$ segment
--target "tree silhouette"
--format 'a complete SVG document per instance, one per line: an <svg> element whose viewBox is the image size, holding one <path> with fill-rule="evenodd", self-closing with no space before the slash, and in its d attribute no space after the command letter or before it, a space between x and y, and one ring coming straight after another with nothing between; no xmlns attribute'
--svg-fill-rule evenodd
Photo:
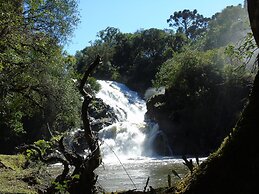
<svg viewBox="0 0 259 194"><path fill-rule="evenodd" d="M197 10L195 9L192 11L185 9L186 10L175 12L172 16L171 14L169 19L167 19L167 23L169 23L169 26L175 28L177 32L185 34L188 39L194 40L202 35L207 29L209 18L204 17L203 15L199 14Z"/></svg>

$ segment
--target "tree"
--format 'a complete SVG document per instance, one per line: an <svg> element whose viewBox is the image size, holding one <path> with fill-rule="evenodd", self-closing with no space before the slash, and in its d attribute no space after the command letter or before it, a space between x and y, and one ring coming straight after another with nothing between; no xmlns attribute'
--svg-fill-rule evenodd
<svg viewBox="0 0 259 194"><path fill-rule="evenodd" d="M61 44L66 42L78 21L77 6L76 2L72 0L65 1L63 0L56 1L52 0L44 1L15 0L15 1L1 1L0 28L0 85L1 89L0 102L0 109L1 143L13 146L21 141L20 137L33 141L37 138L49 135L47 128L47 122L52 127L59 130L64 130L64 128L74 126L78 119L78 93L74 91L74 84L72 80L73 73L71 71L75 60L71 57L62 52ZM5 151L10 152L7 147Z"/></svg>
<svg viewBox="0 0 259 194"><path fill-rule="evenodd" d="M111 47L112 45L117 43L116 37L120 34L120 30L117 28L112 27L108 27L104 30L100 30L102 31L98 32L97 36L102 43L106 43L110 45Z"/></svg>
<svg viewBox="0 0 259 194"><path fill-rule="evenodd" d="M206 33L204 45L205 50L222 47L223 46L225 46L230 43L235 43L245 36L250 30L248 19L248 17L246 9L242 7L241 3L240 5L234 6L230 6L226 7L222 12L214 14L208 24L209 28L208 27L208 32Z"/></svg>
<svg viewBox="0 0 259 194"><path fill-rule="evenodd" d="M186 10L175 12L172 16L171 14L169 19L167 19L167 23L169 23L169 26L175 28L177 32L182 33L184 33L188 39L192 40L196 40L198 37L202 36L204 32L206 32L208 25L209 18L207 18L202 15L198 14L197 10L195 9L192 11L188 10L184 9Z"/></svg>
<svg viewBox="0 0 259 194"><path fill-rule="evenodd" d="M93 42L91 42L91 46L86 47L82 51L78 51L76 54L77 63L76 70L80 73L82 74L87 68L86 64L90 64L95 58L97 55L101 55L103 63L98 66L96 70L93 74L94 77L98 79L116 79L117 75L118 75L117 70L112 63L114 54L115 54L115 47L118 46L118 37L120 37L122 33L116 28L112 27L108 27L104 30L101 30L101 31L97 33L97 39Z"/></svg>
<svg viewBox="0 0 259 194"><path fill-rule="evenodd" d="M178 154L197 154L202 155L209 152L217 147L225 136L234 125L240 112L244 105L245 99L248 95L251 78L245 68L235 68L237 66L229 65L226 57L221 50L212 50L204 52L200 51L186 50L178 54L163 64L156 75L155 86L160 87L165 86L165 94L152 98L148 104L148 110L158 123L160 127L167 135L171 140L171 148ZM154 103L156 106L149 106Z"/></svg>
<svg viewBox="0 0 259 194"><path fill-rule="evenodd" d="M129 33L121 33L117 28L109 27L98 33L98 39L93 42L91 46L87 47L81 51L77 52L76 56L77 62L77 70L82 74L86 68L85 64L89 64L97 54L101 55L104 63L98 67L94 73L93 76L98 79L110 79L122 82L126 84L133 89L138 91L144 93L147 88L151 86L151 80L153 79L158 68L162 63L171 57L175 52L179 52L187 42L186 38L183 34L177 33L175 34L171 31L166 31L152 28L150 29L137 31L133 34Z"/></svg>
<svg viewBox="0 0 259 194"><path fill-rule="evenodd" d="M90 64L88 68L85 72L81 80L78 88L80 92L84 99L82 105L81 111L81 115L83 123L83 137L80 141L84 140L86 142L88 153L84 153L85 147L81 145L79 149L81 151L74 149L73 145L66 142L68 138L70 142L72 138L72 140L76 142L81 138L79 134L76 135L77 132L70 134L63 134L59 140L57 141L58 138L54 138L50 142L42 140L36 142L32 145L24 145L19 147L19 151L35 151L39 159L46 164L50 164L54 163L61 162L63 166L63 170L61 174L57 176L45 193L58 193L62 190L60 188L72 194L81 193L89 194L96 193L96 189L95 185L97 180L97 177L94 171L101 163L101 156L100 149L97 137L93 133L91 127L89 114L88 112L90 103L93 99L92 95L85 90L85 85L90 75L97 65L101 64L101 59L98 55L94 62Z"/></svg>
<svg viewBox="0 0 259 194"><path fill-rule="evenodd" d="M249 97L249 102L244 110L240 119L234 129L224 141L219 149L206 160L194 174L178 185L179 193L195 193L199 194L212 193L234 193L238 194L247 193L257 193L258 189L258 181L257 181L259 169L259 149L257 132L258 128L259 102L259 75L257 71L252 91ZM248 10L251 27L257 44L259 47L259 2L255 0L248 0ZM244 179L239 177L247 177Z"/></svg>
<svg viewBox="0 0 259 194"><path fill-rule="evenodd" d="M170 48L171 43L173 42L171 34L166 33L162 30L156 29L151 28L151 29L140 31L135 33L132 42L131 61L127 61L128 71L126 75L128 79L126 83L128 86L138 91L143 94L148 87L151 87L151 81L154 77L158 69L162 63L172 56L173 52L174 52L172 48ZM125 74L123 71L119 71L124 78ZM120 53L119 49L116 53Z"/></svg>

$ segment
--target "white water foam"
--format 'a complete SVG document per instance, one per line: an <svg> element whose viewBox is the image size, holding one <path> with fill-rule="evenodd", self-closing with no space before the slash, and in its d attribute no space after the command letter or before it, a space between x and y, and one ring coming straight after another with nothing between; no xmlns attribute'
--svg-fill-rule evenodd
<svg viewBox="0 0 259 194"><path fill-rule="evenodd" d="M118 121L111 125L106 127L99 131L99 136L103 141L101 148L103 155L103 159L105 163L118 163L118 157L120 161L130 160L140 160L144 157L143 154L143 144L145 140L147 132L152 131L148 129L148 124L144 120L146 109L146 103L136 92L132 91L127 87L123 84L118 83L113 81L106 81L100 80L98 81L102 88L97 94L96 97L101 99L107 104L113 108L115 112L118 117Z"/></svg>

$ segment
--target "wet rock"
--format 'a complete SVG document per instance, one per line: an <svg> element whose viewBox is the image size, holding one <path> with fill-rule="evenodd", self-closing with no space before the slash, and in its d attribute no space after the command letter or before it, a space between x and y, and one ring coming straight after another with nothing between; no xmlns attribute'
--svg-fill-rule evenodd
<svg viewBox="0 0 259 194"><path fill-rule="evenodd" d="M157 155L164 156L170 156L172 154L171 151L170 147L169 147L167 138L165 134L161 131L160 130L160 134L159 132L154 139L153 146L152 144L152 149Z"/></svg>
<svg viewBox="0 0 259 194"><path fill-rule="evenodd" d="M102 99L98 98L97 98L93 100L89 107L89 113L91 120L92 131L97 131L97 132L103 128L112 124L118 120L118 119L113 109L108 105L104 103Z"/></svg>
<svg viewBox="0 0 259 194"><path fill-rule="evenodd" d="M95 133L96 133L105 127L106 127L112 124L117 121L118 118L111 107L103 102L103 100L98 98L94 98L90 104L89 109L90 121L92 129ZM84 132L84 130L78 129L70 133L65 139L65 144L69 150L74 151L78 154L80 154L84 155L86 153L84 152L88 150L88 145L85 139Z"/></svg>
<svg viewBox="0 0 259 194"><path fill-rule="evenodd" d="M162 94L157 94L159 95L155 95L149 98L146 103L147 109L147 111L145 117L148 119L152 120L156 122L158 121L159 115L163 115L166 114L165 109L166 111L165 102L165 96Z"/></svg>

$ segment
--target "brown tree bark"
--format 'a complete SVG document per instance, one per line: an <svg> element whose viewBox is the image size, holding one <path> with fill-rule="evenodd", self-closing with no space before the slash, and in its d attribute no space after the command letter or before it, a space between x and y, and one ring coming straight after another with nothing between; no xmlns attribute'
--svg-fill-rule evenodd
<svg viewBox="0 0 259 194"><path fill-rule="evenodd" d="M101 63L100 56L97 56L97 57L95 60L89 67L86 71L81 81L79 88L80 93L83 95L84 99L82 107L81 114L83 122L84 127L85 137L91 151L93 153L96 148L95 141L94 137L92 133L89 117L88 110L89 103L91 102L92 98L92 96L84 90L84 86L90 74L95 69L97 65Z"/></svg>
<svg viewBox="0 0 259 194"><path fill-rule="evenodd" d="M92 132L89 118L88 109L89 104L92 100L92 96L84 90L84 86L90 74L95 69L97 65L101 63L101 60L99 56L97 56L96 60L92 63L86 71L81 81L79 88L81 94L83 95L84 99L82 106L82 118L83 122L84 132L85 139L89 147L90 152L86 158L78 154L74 151L64 145L64 136L59 140L58 145L59 154L44 156L40 148L34 145L27 145L19 147L19 151L30 149L34 150L38 153L39 159L43 162L48 164L50 163L61 162L64 168L62 174L56 177L54 183L47 189L46 193L54 193L59 192L56 188L56 184L65 185L68 189L69 193L74 194L88 194L95 193L95 184L97 180L97 176L95 175L94 170L100 165L101 161L100 146L99 148L98 140ZM68 173L73 169L72 176ZM71 169L71 165L73 168Z"/></svg>
<svg viewBox="0 0 259 194"><path fill-rule="evenodd" d="M83 95L84 99L82 106L81 114L84 128L84 132L85 138L91 152L86 159L81 158L83 157L77 156L76 159L77 164L74 171L73 175L77 174L80 177L79 180L74 182L70 185L69 192L77 194L77 193L88 194L95 193L95 184L97 180L97 176L95 175L94 171L101 163L101 159L100 148L98 143L98 139L94 136L92 132L89 118L88 107L92 99L92 96L84 90L84 86L89 76L92 72L101 62L100 56L97 56L94 62L89 66L84 75L81 81L79 88L80 93Z"/></svg>

